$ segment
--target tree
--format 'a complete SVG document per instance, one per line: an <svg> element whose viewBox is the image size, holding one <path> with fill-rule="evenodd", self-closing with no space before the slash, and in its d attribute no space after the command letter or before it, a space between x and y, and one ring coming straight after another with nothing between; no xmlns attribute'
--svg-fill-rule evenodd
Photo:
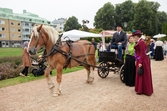
<svg viewBox="0 0 167 111"><path fill-rule="evenodd" d="M101 28L105 30L110 30L115 28L115 18L114 18L116 15L114 8L114 6L109 2L105 4L104 3L103 7L102 7L97 11L95 16L94 19L95 22L94 23L95 28Z"/></svg>
<svg viewBox="0 0 167 111"><path fill-rule="evenodd" d="M167 26L167 22L164 22L162 25L162 34L166 34L167 35ZM166 37L163 37L162 40L167 40L167 37L166 35Z"/></svg>
<svg viewBox="0 0 167 111"><path fill-rule="evenodd" d="M80 27L81 29L81 24L78 23L78 19L74 16L70 17L69 17L64 26L64 31L68 31L73 29L77 29L77 31Z"/></svg>
<svg viewBox="0 0 167 111"><path fill-rule="evenodd" d="M162 24L165 22L167 22L167 13L163 11L161 12L162 11L158 11L157 15L158 21L158 33L162 33L160 32L164 33L162 31Z"/></svg>
<svg viewBox="0 0 167 111"><path fill-rule="evenodd" d="M115 17L116 21L116 24L121 23L122 24L125 30L131 30L132 28L132 22L134 18L134 10L135 4L130 0L128 0L120 4L116 4L116 6L115 11L117 16ZM127 25L127 28L126 26L124 27L124 23L128 24Z"/></svg>
<svg viewBox="0 0 167 111"><path fill-rule="evenodd" d="M133 26L134 29L138 29L142 31L144 34L152 36L153 35L157 34L158 28L157 30L157 26L158 20L156 15L157 13L157 11L160 5L158 2L154 2L145 0L142 0L138 2L135 6L135 11L133 24L134 28Z"/></svg>

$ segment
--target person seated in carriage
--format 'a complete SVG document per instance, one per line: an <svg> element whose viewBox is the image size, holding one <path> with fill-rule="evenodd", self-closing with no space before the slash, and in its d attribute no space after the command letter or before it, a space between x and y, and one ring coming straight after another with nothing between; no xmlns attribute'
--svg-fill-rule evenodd
<svg viewBox="0 0 167 111"><path fill-rule="evenodd" d="M111 49L118 49L118 59L122 59L123 55L122 57L123 53L122 55L122 49L125 49L127 42L127 37L126 32L123 32L122 29L122 25L121 24L117 24L116 28L117 32L114 33L113 37L110 42L111 44Z"/></svg>

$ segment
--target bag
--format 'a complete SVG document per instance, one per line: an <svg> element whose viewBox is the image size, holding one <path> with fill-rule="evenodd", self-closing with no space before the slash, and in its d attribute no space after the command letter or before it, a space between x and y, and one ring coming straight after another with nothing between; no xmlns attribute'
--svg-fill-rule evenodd
<svg viewBox="0 0 167 111"><path fill-rule="evenodd" d="M143 67L139 67L138 69L138 73L136 74L142 75L144 72Z"/></svg>

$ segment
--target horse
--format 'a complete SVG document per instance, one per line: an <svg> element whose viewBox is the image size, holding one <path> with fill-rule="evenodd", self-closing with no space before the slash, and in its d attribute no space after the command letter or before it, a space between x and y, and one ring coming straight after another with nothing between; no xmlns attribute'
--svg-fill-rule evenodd
<svg viewBox="0 0 167 111"><path fill-rule="evenodd" d="M47 82L49 90L50 89L52 96L60 96L61 94L61 90L62 72L64 67L67 63L68 57L59 52L54 53L50 55L48 55L52 49L55 45L56 42L58 41L59 35L58 31L53 28L54 27L44 25L40 25L38 26L34 26L31 34L30 39L28 46L28 53L31 55L36 55L39 49L40 50L44 45L46 52L46 59L48 63L48 65L45 71L45 75ZM86 83L91 84L93 83L94 79L94 67L92 67L96 65L95 53L95 49L92 43L86 40L79 40L72 43L71 42L71 47L65 42L61 41L63 40L61 38L60 44L56 46L58 48L64 52L62 53L67 53L68 55L70 51L71 53L71 57L77 57L77 60L85 62L82 64L74 59L70 59L69 63L66 68L70 68L75 67L81 65L83 65L87 72L87 79ZM55 87L55 85L52 81L50 77L50 71L54 70L52 69L56 69L57 75L57 83Z"/></svg>

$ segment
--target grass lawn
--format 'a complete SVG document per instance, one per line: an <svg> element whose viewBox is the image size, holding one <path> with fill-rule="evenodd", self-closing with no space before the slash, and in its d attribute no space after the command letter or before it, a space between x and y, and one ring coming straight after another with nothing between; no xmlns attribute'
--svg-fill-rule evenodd
<svg viewBox="0 0 167 111"><path fill-rule="evenodd" d="M26 77L18 76L18 77L5 80L0 81L0 88L13 85L21 83L23 83L31 81L38 80L46 77L44 75L42 76L34 77L34 75L33 74L29 74L27 75L31 77ZM72 69L67 68L66 70L63 70L63 74L65 74L71 72L77 71L83 69L83 67L81 66L77 66L79 67L70 68ZM52 75L50 76L55 76L56 74L54 69L52 72Z"/></svg>
<svg viewBox="0 0 167 111"><path fill-rule="evenodd" d="M15 56L21 56L22 54L22 48L0 48L0 58L4 57Z"/></svg>

